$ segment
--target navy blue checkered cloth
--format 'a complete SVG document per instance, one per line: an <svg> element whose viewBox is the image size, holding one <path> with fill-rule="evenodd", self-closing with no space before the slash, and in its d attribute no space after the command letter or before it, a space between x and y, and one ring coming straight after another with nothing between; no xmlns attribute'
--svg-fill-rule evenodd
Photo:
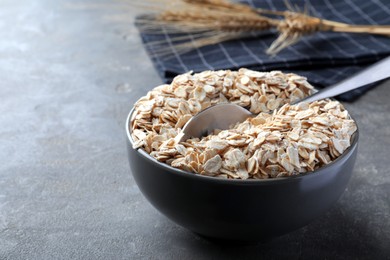
<svg viewBox="0 0 390 260"><path fill-rule="evenodd" d="M169 45L170 34L153 35L149 34L140 34L144 43L159 40L165 40L170 48L171 53L170 58L158 58L155 54L155 49L146 45L148 51L159 74L165 82L170 82L174 76L192 70L197 73L204 70L237 69L242 67L261 71L280 70L284 72L293 72L307 77L309 82L319 88L325 87L334 84L379 60L390 55L390 37L363 34L321 32L302 38L298 43L283 50L274 57L268 56L265 51L277 37L277 33L268 33L259 37L247 38L239 40L234 40L200 48L184 54L178 54L174 46ZM313 0L309 2L311 12L320 18L353 24L362 24L385 25L390 24L390 0L346 0L342 1L330 0ZM284 0L247 0L246 3L255 7L274 10L286 10ZM340 95L339 99L346 101L353 101L373 86L368 86ZM304 6L305 1L294 1L294 5Z"/></svg>

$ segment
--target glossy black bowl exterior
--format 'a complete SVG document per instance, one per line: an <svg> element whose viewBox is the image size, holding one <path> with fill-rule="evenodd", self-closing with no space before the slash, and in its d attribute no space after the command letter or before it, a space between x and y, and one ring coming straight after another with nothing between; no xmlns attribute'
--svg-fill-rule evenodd
<svg viewBox="0 0 390 260"><path fill-rule="evenodd" d="M228 180L198 175L179 170L157 161L141 149L136 150L132 148L132 141L129 130L129 123L130 113L126 125L128 138L127 147L131 171L140 190L153 206L170 219L180 225L194 232L208 237L233 240L251 241L256 240L264 240L287 233L304 226L321 215L335 203L344 191L351 176L357 153L358 139L358 131L354 134L351 146L337 160L322 168L310 173L292 177L261 180Z"/></svg>

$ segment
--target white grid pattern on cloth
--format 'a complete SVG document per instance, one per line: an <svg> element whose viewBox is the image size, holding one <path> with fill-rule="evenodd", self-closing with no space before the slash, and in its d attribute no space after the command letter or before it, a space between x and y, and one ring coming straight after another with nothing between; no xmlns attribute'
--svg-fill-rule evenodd
<svg viewBox="0 0 390 260"><path fill-rule="evenodd" d="M376 15L381 13L383 11L379 9L379 8L374 11L375 12L370 13L370 16L375 17ZM389 23L390 21L390 13L388 17L387 18L387 19L382 20L382 23L385 24Z"/></svg>
<svg viewBox="0 0 390 260"><path fill-rule="evenodd" d="M229 62L230 62L233 67L238 68L239 66L231 57L225 48L223 44L219 43L217 44L226 57Z"/></svg>
<svg viewBox="0 0 390 260"><path fill-rule="evenodd" d="M199 56L199 57L204 65L210 70L213 70L214 69L206 60L203 54L199 49L200 48L196 48L195 50ZM187 34L191 39L192 45L195 46L194 44L194 40L193 36L189 33Z"/></svg>
<svg viewBox="0 0 390 260"><path fill-rule="evenodd" d="M345 9L347 10L343 10L343 15L346 16L347 16L356 12L356 10L352 9ZM369 1L367 1L364 3L360 6L359 5L359 9L361 9L361 10L367 7L372 6L372 3ZM334 3L330 4L330 6L328 1L326 5L327 8L331 8L332 10L333 11L338 9L336 8L335 8Z"/></svg>
<svg viewBox="0 0 390 260"><path fill-rule="evenodd" d="M304 44L309 48L314 51L318 54L318 53L322 54L317 50L319 49L316 48L311 44L310 43L308 40L304 39L302 41L303 45ZM331 65L334 65L335 63L334 59L332 59L332 58L326 51L325 54L329 59L331 63Z"/></svg>
<svg viewBox="0 0 390 260"><path fill-rule="evenodd" d="M329 80L334 80L332 79L339 78L340 76L344 76L345 74L346 73L342 70L330 68L328 69L334 74L330 76Z"/></svg>
<svg viewBox="0 0 390 260"><path fill-rule="evenodd" d="M352 37L348 34L346 33L342 33L342 35L346 38L348 38L351 43L352 43L358 48L362 50L367 50L363 46ZM325 0L325 2L327 6L336 16L340 18L345 17L346 17L345 14L341 17L339 12L331 5L330 4L328 0ZM374 54L379 61L378 53L371 49L368 49L373 56ZM320 18L324 19L324 16L323 18L322 14ZM371 4L368 2L367 2L367 3ZM363 8L362 6L361 8ZM356 64L356 61L355 62Z"/></svg>
<svg viewBox="0 0 390 260"><path fill-rule="evenodd" d="M373 0L371 1L378 5L381 10L384 10L390 17L390 7L389 7L384 4L379 0ZM389 0L385 0L387 1Z"/></svg>
<svg viewBox="0 0 390 260"><path fill-rule="evenodd" d="M160 76L162 71L163 72L167 70L163 63L161 59L151 56L151 60L153 61L158 72L160 72ZM154 47L153 46L150 46L146 49L151 53L152 56L155 53ZM142 40L145 41L144 37L141 35Z"/></svg>
<svg viewBox="0 0 390 260"><path fill-rule="evenodd" d="M375 24L375 21L371 19L368 15L361 11L355 4L348 0L344 1L354 10L360 14L358 15L362 15L363 18L368 22L372 24ZM372 41L374 41L379 44L383 44L377 40L375 36L370 35L369 38ZM343 18L351 22L352 24L352 21L348 16L342 15ZM324 0L327 1L329 0ZM341 12L336 12L339 13Z"/></svg>
<svg viewBox="0 0 390 260"><path fill-rule="evenodd" d="M239 40L240 43L243 48L250 56L253 60L257 62L263 67L264 65L263 66L263 61L256 56L250 49L246 44L246 43L241 40Z"/></svg>
<svg viewBox="0 0 390 260"><path fill-rule="evenodd" d="M317 33L317 35L324 41L328 42L331 45L341 54L345 57L351 58L353 60L353 64L356 64L356 58L351 54L347 52L341 47L336 43L335 42L330 40L321 32Z"/></svg>
<svg viewBox="0 0 390 260"><path fill-rule="evenodd" d="M184 70L185 71L189 71L188 67L185 65L181 57L176 50L176 49L173 45L171 39L167 33L165 28L163 27L162 26L162 31L166 40L169 45L169 46L172 51L172 52L177 60Z"/></svg>
<svg viewBox="0 0 390 260"><path fill-rule="evenodd" d="M307 75L311 75L311 82L322 82L322 85L328 85L340 80L348 74L358 71L363 66L390 55L390 38L363 34L322 32L303 37L299 42L287 48L275 56L266 56L265 51L278 36L272 31L258 34L256 36L203 47L185 54L179 54L170 40L171 35L165 32L159 37L166 37L167 47L172 53L171 58L155 58L156 49L146 46L154 61L161 76L168 82L175 75L192 70L196 72L204 70L233 69L244 67L266 71L271 70L301 71ZM354 24L382 24L389 19L390 8L380 0L369 1L365 0L343 1L319 0L312 0L310 4L312 14L317 15L325 19ZM268 9L285 10L284 0L245 0L251 6ZM157 36L142 35L143 40L146 44ZM293 3L303 7L306 1L298 0Z"/></svg>

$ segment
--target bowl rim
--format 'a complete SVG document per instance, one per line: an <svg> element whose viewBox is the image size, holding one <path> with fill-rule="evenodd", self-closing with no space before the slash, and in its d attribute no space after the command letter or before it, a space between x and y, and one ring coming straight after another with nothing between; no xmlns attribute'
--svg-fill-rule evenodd
<svg viewBox="0 0 390 260"><path fill-rule="evenodd" d="M148 153L143 149L134 149L133 146L134 142L131 136L131 130L130 123L132 115L135 110L134 106L130 111L127 117L126 122L126 133L128 141L127 146L136 152L141 156L148 160L159 168L161 168L170 172L169 174L175 174L181 176L181 177L197 179L199 181L210 181L220 183L240 185L252 185L276 183L282 183L286 182L297 181L304 178L312 176L316 176L330 173L326 173L328 168L330 168L336 164L353 151L357 145L359 137L359 128L357 123L355 119L349 114L351 118L355 123L357 128L355 132L351 137L352 141L350 145L340 156L330 163L316 170L291 176L280 177L276 178L260 179L227 179L210 176L203 175L182 170L171 166L165 163L159 161Z"/></svg>

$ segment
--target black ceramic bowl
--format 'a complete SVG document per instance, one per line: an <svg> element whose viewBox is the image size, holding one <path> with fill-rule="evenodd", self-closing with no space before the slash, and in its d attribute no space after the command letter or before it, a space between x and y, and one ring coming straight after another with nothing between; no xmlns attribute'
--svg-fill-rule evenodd
<svg viewBox="0 0 390 260"><path fill-rule="evenodd" d="M132 112L131 110L126 123L128 156L132 173L137 184L141 191L153 206L170 219L180 225L194 232L207 237L223 239L247 241L264 240L287 233L304 226L320 216L334 204L344 191L352 173L357 154L358 140L358 131L353 135L350 147L337 159L331 163L313 172L292 177L258 180L242 180L220 179L186 172L157 161L142 149L137 150L132 148L133 141L130 134L129 124Z"/></svg>

